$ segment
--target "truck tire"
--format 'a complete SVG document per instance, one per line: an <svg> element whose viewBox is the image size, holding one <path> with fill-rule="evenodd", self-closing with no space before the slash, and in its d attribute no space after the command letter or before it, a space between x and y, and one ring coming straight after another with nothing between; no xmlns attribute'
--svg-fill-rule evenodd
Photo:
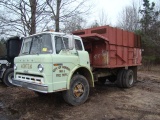
<svg viewBox="0 0 160 120"><path fill-rule="evenodd" d="M6 70L3 78L3 83L9 87L14 86L12 83L12 79L14 78L14 72L13 68L10 68Z"/></svg>
<svg viewBox="0 0 160 120"><path fill-rule="evenodd" d="M84 76L80 75L74 75L71 80L70 85L70 89L66 91L63 91L62 95L63 95L64 100L69 104L75 106L79 105L83 103L87 100L89 93L89 84L87 80Z"/></svg>
<svg viewBox="0 0 160 120"><path fill-rule="evenodd" d="M125 74L124 72L123 86L125 88L129 88L133 86L135 82L135 76L133 70L129 69L130 70L126 70Z"/></svg>
<svg viewBox="0 0 160 120"><path fill-rule="evenodd" d="M123 75L125 74L123 74L125 71L125 69L121 69L118 73L116 83L118 87L123 88Z"/></svg>

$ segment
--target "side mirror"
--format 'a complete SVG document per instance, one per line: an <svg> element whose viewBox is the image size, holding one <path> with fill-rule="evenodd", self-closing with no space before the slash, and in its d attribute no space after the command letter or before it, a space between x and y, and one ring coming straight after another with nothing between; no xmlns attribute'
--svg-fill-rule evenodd
<svg viewBox="0 0 160 120"><path fill-rule="evenodd" d="M71 35L69 41L69 49L72 50L73 50L75 46L75 42L74 37L75 36Z"/></svg>

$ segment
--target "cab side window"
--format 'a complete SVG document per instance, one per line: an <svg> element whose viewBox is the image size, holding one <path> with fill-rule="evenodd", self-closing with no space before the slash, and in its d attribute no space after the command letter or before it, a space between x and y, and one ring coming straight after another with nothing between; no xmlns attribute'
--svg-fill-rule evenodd
<svg viewBox="0 0 160 120"><path fill-rule="evenodd" d="M55 43L56 51L57 55L62 49L69 49L69 43L68 38L64 37L63 36L63 40L62 37L56 36L55 37Z"/></svg>
<svg viewBox="0 0 160 120"><path fill-rule="evenodd" d="M83 50L82 45L80 40L75 39L75 46L76 50L78 50L82 51Z"/></svg>

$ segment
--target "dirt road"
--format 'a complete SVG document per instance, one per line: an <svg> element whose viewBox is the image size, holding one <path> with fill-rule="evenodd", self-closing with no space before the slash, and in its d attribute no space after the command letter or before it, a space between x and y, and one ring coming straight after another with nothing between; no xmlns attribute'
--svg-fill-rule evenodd
<svg viewBox="0 0 160 120"><path fill-rule="evenodd" d="M160 76L156 74L150 74L142 72L138 72L138 80L136 84L133 88L127 89L123 89L117 88L114 84L107 82L107 84L102 86L99 85L92 89L91 90L89 98L85 104L75 107L70 106L64 102L60 94L50 94L43 97L39 97L32 91L17 87L11 88L7 88L0 84L0 120L14 120L18 119L23 120L28 120L32 119L37 120L160 120Z"/></svg>

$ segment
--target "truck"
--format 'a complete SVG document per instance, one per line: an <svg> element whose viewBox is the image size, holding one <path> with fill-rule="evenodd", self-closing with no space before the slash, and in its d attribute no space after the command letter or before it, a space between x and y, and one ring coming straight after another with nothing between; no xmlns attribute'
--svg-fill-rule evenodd
<svg viewBox="0 0 160 120"><path fill-rule="evenodd" d="M108 26L102 26L93 28L76 31L72 34L68 34L56 32L44 32L32 35L23 39L22 47L19 56L14 59L14 78L12 84L32 90L41 95L48 93L58 92L61 91L64 99L67 103L74 106L79 105L83 103L88 99L90 88L94 87L94 83L97 82L105 83L106 79L116 83L118 87L125 88L129 88L133 86L137 78L137 66L141 65L141 61L142 57L141 54L140 41L140 37L132 32L126 31L121 29Z"/></svg>
<svg viewBox="0 0 160 120"><path fill-rule="evenodd" d="M16 36L15 37L11 37L6 41L1 41L0 44L0 81L1 81L7 86L13 86L12 82L14 71L13 67L14 65L14 58L19 55L20 49L21 49L21 45L22 41L20 37Z"/></svg>

